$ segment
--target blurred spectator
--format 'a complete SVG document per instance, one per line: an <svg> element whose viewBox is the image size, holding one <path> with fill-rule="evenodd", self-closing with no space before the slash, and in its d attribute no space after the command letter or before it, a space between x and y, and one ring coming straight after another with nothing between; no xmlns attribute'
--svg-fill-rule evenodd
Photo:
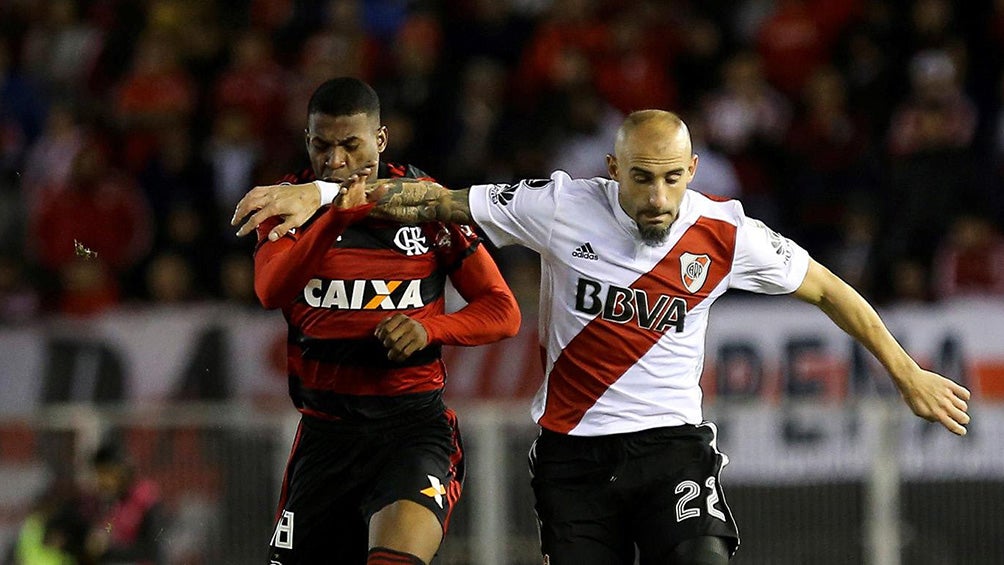
<svg viewBox="0 0 1004 565"><path fill-rule="evenodd" d="M654 10L652 14L646 9L647 3L641 2L616 14L609 27L609 43L593 62L596 89L606 101L624 115L636 110L648 108L671 109L677 105L677 90L668 73L671 63L672 53L678 49L672 42L675 34L658 33L663 29L673 27L664 10Z"/></svg>
<svg viewBox="0 0 1004 565"><path fill-rule="evenodd" d="M495 144L505 118L506 73L504 69L491 59L470 59L463 71L462 80L456 101L450 105L444 124L449 131L454 132L454 137L448 151L449 157L442 162L445 177L460 186L467 186L473 181L483 177L484 173L498 167L493 163L496 151ZM402 141L395 136L395 144L400 147Z"/></svg>
<svg viewBox="0 0 1004 565"><path fill-rule="evenodd" d="M282 161L277 169L284 171L291 167L295 168L294 162L301 165L302 153L299 149L303 139L303 125L305 118L302 109L307 107L311 95L318 85L334 76L354 76L371 81L379 65L380 49L375 39L368 35L363 24L361 0L330 0L324 4L327 8L321 16L321 28L312 27L302 32L307 34L307 38L294 52L294 70L286 80L285 95L284 131L292 132L287 141L296 140L277 157Z"/></svg>
<svg viewBox="0 0 1004 565"><path fill-rule="evenodd" d="M870 176L868 156L871 149L868 129L862 118L851 111L847 104L847 91L842 76L831 66L818 67L808 80L802 97L803 113L793 126L786 139L787 151L792 161L789 178L791 185L788 205L792 214L790 222L798 234L798 240L810 250L827 249L835 244L844 210L850 193L872 191L877 183L874 172Z"/></svg>
<svg viewBox="0 0 1004 565"><path fill-rule="evenodd" d="M885 205L882 261L893 268L893 285L898 284L896 272L901 269L899 263L905 263L910 274L922 272L925 280L929 277L934 253L947 232L951 221L964 209L987 200L985 183L989 175L982 172L973 152L958 143L956 115L951 106L946 106L935 99L913 109L915 125L914 151L893 161L891 168L891 186Z"/></svg>
<svg viewBox="0 0 1004 565"><path fill-rule="evenodd" d="M768 17L759 28L757 46L763 61L765 74L769 81L782 92L793 97L798 96L809 77L829 56L828 40L810 8L808 0L780 0L775 12Z"/></svg>
<svg viewBox="0 0 1004 565"><path fill-rule="evenodd" d="M1004 297L1004 235L985 215L978 212L965 212L956 217L950 227L948 236L939 249L933 265L936 297L940 299L963 296L978 297Z"/></svg>
<svg viewBox="0 0 1004 565"><path fill-rule="evenodd" d="M245 30L231 46L230 63L214 81L213 90L213 109L217 112L238 108L249 118L252 130L256 138L264 140L268 148L287 143L282 134L283 126L282 117L285 113L285 85L286 73L273 57L271 43L268 36L257 30Z"/></svg>
<svg viewBox="0 0 1004 565"><path fill-rule="evenodd" d="M739 3L730 11L728 24L729 30L737 35L738 43L744 45L751 45L755 44L758 33L766 20L773 14L777 7L778 0L747 0Z"/></svg>
<svg viewBox="0 0 1004 565"><path fill-rule="evenodd" d="M708 18L698 17L686 22L680 30L680 45L673 69L673 80L678 90L678 98L684 107L690 107L714 90L720 77L719 69L726 55L725 33L718 22Z"/></svg>
<svg viewBox="0 0 1004 565"><path fill-rule="evenodd" d="M211 78L219 74L226 51L226 40L221 26L230 21L228 8L215 1L193 0L152 0L148 9L146 31L166 38L175 49L178 61L198 84L200 91L204 92L211 82Z"/></svg>
<svg viewBox="0 0 1004 565"><path fill-rule="evenodd" d="M146 167L159 148L161 135L174 128L187 128L196 102L196 93L192 77L180 66L178 51L166 35L146 34L140 40L134 55L132 69L123 79L114 102L116 116L125 136L124 161L130 171L137 172Z"/></svg>
<svg viewBox="0 0 1004 565"><path fill-rule="evenodd" d="M421 135L421 143L411 143L397 148L402 151L406 146L409 152L407 158L419 163L430 163L445 144L441 139L447 134L441 132L444 100L451 94L443 88L440 61L442 42L442 32L436 19L425 13L418 13L408 18L400 28L390 47L390 56L386 68L375 82L374 88L379 94L382 108L392 109L388 114L397 115L397 123L405 122L408 129ZM413 134L411 139L395 139L395 145L398 141L411 142L416 138ZM438 158L445 161L449 158L439 154Z"/></svg>
<svg viewBox="0 0 1004 565"><path fill-rule="evenodd" d="M205 158L211 170L212 190L219 216L213 219L214 230L226 225L229 236L229 221L232 208L248 188L256 184L258 168L264 156L261 138L255 135L250 117L246 112L239 108L231 108L217 113L214 120L212 134L205 147Z"/></svg>
<svg viewBox="0 0 1004 565"><path fill-rule="evenodd" d="M707 143L729 156L738 172L748 213L778 226L778 202L774 175L779 172L770 165L778 163L780 149L789 125L791 111L790 102L766 82L759 56L752 52L744 51L733 56L724 65L722 86L710 96L704 107L704 121L707 126Z"/></svg>
<svg viewBox="0 0 1004 565"><path fill-rule="evenodd" d="M34 508L21 525L9 556L3 561L12 565L77 565L91 563L85 552L85 543L88 527L87 521L82 511L82 502L77 488L68 480L57 479L49 486L36 503Z"/></svg>
<svg viewBox="0 0 1004 565"><path fill-rule="evenodd" d="M727 156L707 145L703 116L698 114L683 117L689 127L693 145L693 152L699 157L698 172L688 187L701 193L736 199L742 198L742 188L736 170Z"/></svg>
<svg viewBox="0 0 1004 565"><path fill-rule="evenodd" d="M108 161L110 148L93 140L84 145L74 158L71 178L62 185L42 190L44 195L30 217L29 251L43 268L60 274L63 284L58 302L63 311L81 314L93 313L117 302L119 294L117 276L124 274L140 260L149 248L153 229L147 202L133 179L111 167ZM78 242L95 254L82 258L77 247Z"/></svg>
<svg viewBox="0 0 1004 565"><path fill-rule="evenodd" d="M896 260L892 267L891 281L892 291L891 302L898 304L922 304L931 301L930 276L928 266L914 259L908 258Z"/></svg>
<svg viewBox="0 0 1004 565"><path fill-rule="evenodd" d="M133 465L117 445L107 442L95 452L91 460L96 482L97 512L87 543L87 551L98 564L133 563L140 565L152 565L164 563L161 540L164 527L163 511L158 486L151 480L137 476Z"/></svg>
<svg viewBox="0 0 1004 565"><path fill-rule="evenodd" d="M46 99L39 87L30 77L19 71L13 63L9 44L0 37L0 176L0 182L7 182L12 174L16 172L28 147L40 133L43 127L47 110Z"/></svg>
<svg viewBox="0 0 1004 565"><path fill-rule="evenodd" d="M878 218L873 200L859 194L846 198L846 205L842 207L842 212L836 236L828 248L824 249L822 255L833 272L857 289L866 297L870 297L875 291L874 270L877 250Z"/></svg>
<svg viewBox="0 0 1004 565"><path fill-rule="evenodd" d="M788 128L790 117L790 103L777 91L768 84L764 75L760 57L751 52L740 52L725 63L721 88L712 95L705 112L705 121L708 127L708 141L731 154L739 154L760 143L775 145L780 143Z"/></svg>
<svg viewBox="0 0 1004 565"><path fill-rule="evenodd" d="M912 91L908 100L895 111L889 131L889 150L896 157L928 149L931 145L962 148L969 147L975 134L977 119L976 107L963 91L955 63L947 52L939 50L921 51L911 59L909 68Z"/></svg>
<svg viewBox="0 0 1004 565"><path fill-rule="evenodd" d="M32 321L39 312L41 303L39 294L28 275L26 266L18 257L0 253L0 325L14 324Z"/></svg>
<svg viewBox="0 0 1004 565"><path fill-rule="evenodd" d="M998 77L997 88L997 101L996 114L992 123L991 146L989 150L995 176L995 189L992 193L992 200L987 204L993 207L999 222L1004 221L1004 72Z"/></svg>
<svg viewBox="0 0 1004 565"><path fill-rule="evenodd" d="M943 47L948 39L955 35L954 22L954 10L952 4L949 0L916 0L910 4L910 9L909 19L911 31L911 44L916 48L934 48Z"/></svg>
<svg viewBox="0 0 1004 565"><path fill-rule="evenodd" d="M840 55L834 61L842 71L848 90L848 98L850 105L866 118L871 128L881 132L886 130L892 108L908 90L902 83L899 66L903 51L907 46L900 32L896 14L887 0L874 0L866 4L860 22L850 28L842 41L839 49Z"/></svg>
<svg viewBox="0 0 1004 565"><path fill-rule="evenodd" d="M259 28L267 30L275 30L289 23L292 18L294 13L293 6L293 0L250 0L249 17L251 27Z"/></svg>
<svg viewBox="0 0 1004 565"><path fill-rule="evenodd" d="M71 95L84 87L89 76L94 69L101 51L103 40L102 31L80 17L80 3L74 0L52 0L44 4L44 15L39 25L31 28L26 35L23 53L24 69L46 85L51 93L61 96Z"/></svg>
<svg viewBox="0 0 1004 565"><path fill-rule="evenodd" d="M149 300L157 304L181 304L193 301L198 297L195 287L195 273L188 258L179 254L171 252L164 252L154 257L147 267L146 272L146 279L147 295Z"/></svg>
<svg viewBox="0 0 1004 565"><path fill-rule="evenodd" d="M229 303L258 307L258 302L254 291L253 280L253 262L247 254L241 253L230 253L223 258L220 267L220 296Z"/></svg>
<svg viewBox="0 0 1004 565"><path fill-rule="evenodd" d="M609 24L597 16L597 0L554 0L545 18L539 22L524 48L515 82L516 87L524 102L532 107L537 101L539 96L574 80L569 80L569 56L573 53L577 54L575 60L582 62L577 68L589 68L589 64L607 47L611 39Z"/></svg>
<svg viewBox="0 0 1004 565"><path fill-rule="evenodd" d="M163 240L163 232L166 227L164 220L175 207L182 203L196 206L207 221L220 215L213 190L213 182L209 166L205 159L205 155L198 151L196 134L188 129L177 128L164 132L161 138L160 148L137 177L157 221L158 234L157 245Z"/></svg>
<svg viewBox="0 0 1004 565"><path fill-rule="evenodd" d="M486 59L501 65L509 72L516 67L523 47L529 34L533 30L532 22L518 16L512 6L512 0L451 0L445 13L446 27L443 40L447 43L443 50L451 54L450 59L460 67L466 66L470 59Z"/></svg>
<svg viewBox="0 0 1004 565"><path fill-rule="evenodd" d="M623 115L604 100L591 84L585 84L579 87L570 89L560 98L561 115L552 115L552 120L561 125L561 131L555 134L556 141L551 152L551 160L546 170L564 170L574 178L607 177L608 173L606 162L601 156L612 152L617 132L623 120Z"/></svg>
<svg viewBox="0 0 1004 565"><path fill-rule="evenodd" d="M58 190L67 185L75 159L83 144L84 134L78 123L74 109L69 103L55 102L50 107L44 130L29 149L25 161L22 177L23 197L28 209L34 209L44 197L43 192L47 190Z"/></svg>

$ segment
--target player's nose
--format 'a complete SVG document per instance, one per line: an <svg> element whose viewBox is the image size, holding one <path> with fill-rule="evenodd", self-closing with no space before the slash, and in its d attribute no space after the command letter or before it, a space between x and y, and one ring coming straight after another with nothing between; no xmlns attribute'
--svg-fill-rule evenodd
<svg viewBox="0 0 1004 565"><path fill-rule="evenodd" d="M649 194L649 204L654 208L658 210L663 210L669 207L670 199L669 188L664 182L656 182L651 188Z"/></svg>
<svg viewBox="0 0 1004 565"><path fill-rule="evenodd" d="M335 147L329 152L325 161L325 165L329 167L330 169L335 170L345 167L347 163L347 155L344 150L338 147Z"/></svg>

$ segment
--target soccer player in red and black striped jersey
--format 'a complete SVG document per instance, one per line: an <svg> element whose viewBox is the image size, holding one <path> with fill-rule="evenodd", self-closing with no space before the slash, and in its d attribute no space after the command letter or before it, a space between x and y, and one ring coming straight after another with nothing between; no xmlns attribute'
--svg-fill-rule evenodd
<svg viewBox="0 0 1004 565"><path fill-rule="evenodd" d="M285 177L284 182L330 181L340 188L331 206L321 208L304 226L272 241L266 234L283 220L274 218L261 225L255 257L255 290L265 308L281 308L289 326L288 349L289 392L301 418L283 483L270 549L270 563L285 565L322 563L409 564L430 562L439 547L464 479L463 449L455 415L442 401L446 371L440 355L441 345L480 345L515 335L521 321L515 299L478 237L466 226L433 222L407 226L365 219L373 206L366 203L365 179L374 173L382 177L429 178L417 168L378 162L387 143L388 131L380 123L379 97L366 83L352 78L337 78L320 85L309 102L306 143L312 169ZM445 314L444 293L447 276L468 304L457 312Z"/></svg>

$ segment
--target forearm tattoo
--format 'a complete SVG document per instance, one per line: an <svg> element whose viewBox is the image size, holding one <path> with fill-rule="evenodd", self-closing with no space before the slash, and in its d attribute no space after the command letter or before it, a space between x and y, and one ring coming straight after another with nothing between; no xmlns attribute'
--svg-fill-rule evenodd
<svg viewBox="0 0 1004 565"><path fill-rule="evenodd" d="M377 183L385 188L387 192L378 199L374 215L403 223L419 223L431 221L465 224L472 223L469 202L469 189L450 190L432 181L405 179L382 180Z"/></svg>

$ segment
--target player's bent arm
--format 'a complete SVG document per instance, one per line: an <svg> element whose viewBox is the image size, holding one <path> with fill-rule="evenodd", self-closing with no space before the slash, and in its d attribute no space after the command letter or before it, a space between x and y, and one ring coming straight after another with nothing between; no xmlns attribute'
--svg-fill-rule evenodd
<svg viewBox="0 0 1004 565"><path fill-rule="evenodd" d="M295 236L283 237L275 241L269 241L269 234L279 220L273 220L258 226L259 246L255 254L255 265L254 284L257 297L266 309L280 308L290 303L303 288L323 260L326 252L349 225L367 216L372 208L370 204L346 209L332 207L318 218L310 228Z"/></svg>
<svg viewBox="0 0 1004 565"><path fill-rule="evenodd" d="M493 342L516 335L520 328L521 317L516 300L493 260L483 245L479 245L473 254L465 258L457 269L450 276L451 282L468 304L456 312L423 319L422 323L428 332L430 344L474 346Z"/></svg>
<svg viewBox="0 0 1004 565"><path fill-rule="evenodd" d="M808 271L803 282L794 294L799 299L817 306L843 330L865 346L885 367L904 399L915 414L931 421L937 421L954 433L965 435L965 426L969 421L967 400L971 397L969 391L953 381L935 373L922 369L894 338L871 305L853 288L816 261L810 259Z"/></svg>

